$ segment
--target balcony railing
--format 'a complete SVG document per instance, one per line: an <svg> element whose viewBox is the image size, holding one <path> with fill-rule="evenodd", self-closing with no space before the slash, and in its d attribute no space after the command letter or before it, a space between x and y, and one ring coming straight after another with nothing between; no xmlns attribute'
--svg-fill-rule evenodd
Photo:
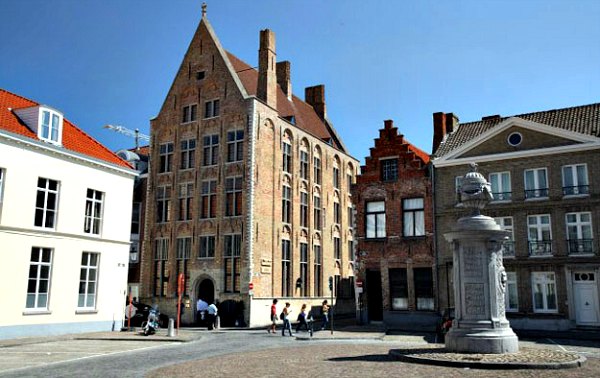
<svg viewBox="0 0 600 378"><path fill-rule="evenodd" d="M525 197L526 199L537 198L543 198L548 197L548 188L541 188L539 189L525 190Z"/></svg>
<svg viewBox="0 0 600 378"><path fill-rule="evenodd" d="M494 192L492 193L493 197L493 201L511 201L512 199L512 192Z"/></svg>
<svg viewBox="0 0 600 378"><path fill-rule="evenodd" d="M552 256L552 241L548 240L542 241L529 241L529 256Z"/></svg>
<svg viewBox="0 0 600 378"><path fill-rule="evenodd" d="M514 257L515 255L514 241L505 241L503 244L503 257Z"/></svg>
<svg viewBox="0 0 600 378"><path fill-rule="evenodd" d="M589 185L580 185L578 186L569 186L563 187L563 195L567 196L568 195L585 195L589 194Z"/></svg>
<svg viewBox="0 0 600 378"><path fill-rule="evenodd" d="M593 254L594 252L593 239L577 239L573 240L567 240L568 251L569 255L589 254Z"/></svg>

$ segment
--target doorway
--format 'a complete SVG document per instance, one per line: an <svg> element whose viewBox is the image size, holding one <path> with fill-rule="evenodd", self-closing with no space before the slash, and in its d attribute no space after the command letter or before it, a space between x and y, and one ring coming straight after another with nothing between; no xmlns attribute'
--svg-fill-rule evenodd
<svg viewBox="0 0 600 378"><path fill-rule="evenodd" d="M576 321L577 325L596 325L600 324L600 313L598 297L598 293L596 275L594 271L578 271L573 273L573 286Z"/></svg>
<svg viewBox="0 0 600 378"><path fill-rule="evenodd" d="M213 303L214 301L215 296L214 289L214 285L211 279L205 279L200 282L200 283L198 287L197 294L197 299L202 299L209 304Z"/></svg>
<svg viewBox="0 0 600 378"><path fill-rule="evenodd" d="M383 321L382 297L381 276L380 270L367 270L366 275L367 306L368 312L368 317L369 321Z"/></svg>

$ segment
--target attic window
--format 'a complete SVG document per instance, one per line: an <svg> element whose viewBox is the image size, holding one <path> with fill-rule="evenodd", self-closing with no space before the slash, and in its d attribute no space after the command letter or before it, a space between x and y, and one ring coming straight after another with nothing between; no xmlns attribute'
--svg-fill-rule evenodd
<svg viewBox="0 0 600 378"><path fill-rule="evenodd" d="M521 144L522 140L522 135L518 132L514 132L510 134L507 139L508 144L514 147L515 147Z"/></svg>
<svg viewBox="0 0 600 378"><path fill-rule="evenodd" d="M38 132L38 137L43 140L56 144L61 144L61 138L63 121L63 117L60 113L44 108L40 108L40 114Z"/></svg>
<svg viewBox="0 0 600 378"><path fill-rule="evenodd" d="M196 79L199 80L203 80L205 77L206 72L204 71L198 71L196 74Z"/></svg>
<svg viewBox="0 0 600 378"><path fill-rule="evenodd" d="M284 119L285 119L291 123L292 125L296 125L296 119L294 115L289 115L291 116L285 116Z"/></svg>

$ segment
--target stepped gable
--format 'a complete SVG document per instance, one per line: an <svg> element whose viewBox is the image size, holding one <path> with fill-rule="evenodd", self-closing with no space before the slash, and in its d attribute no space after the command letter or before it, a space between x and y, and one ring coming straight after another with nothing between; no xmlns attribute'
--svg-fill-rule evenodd
<svg viewBox="0 0 600 378"><path fill-rule="evenodd" d="M74 152L107 162L122 167L131 168L131 166L103 145L77 127L64 117L63 123L62 148ZM37 134L26 126L13 111L16 109L42 105L38 103L0 88L0 129L33 139L38 140Z"/></svg>

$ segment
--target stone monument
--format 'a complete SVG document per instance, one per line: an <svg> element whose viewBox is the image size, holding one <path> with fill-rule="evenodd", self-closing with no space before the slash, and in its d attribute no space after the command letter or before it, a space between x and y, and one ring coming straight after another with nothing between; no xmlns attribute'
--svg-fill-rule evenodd
<svg viewBox="0 0 600 378"><path fill-rule="evenodd" d="M503 266L503 242L508 239L508 232L501 229L492 218L481 214L481 210L493 198L490 185L482 175L477 172L477 164L471 163L471 171L464 176L461 189L461 201L465 208L472 209L471 215L460 218L452 231L443 235L451 243L453 248L455 318L445 340L446 349L455 352L494 353L518 353L518 339L505 316L506 273Z"/></svg>

